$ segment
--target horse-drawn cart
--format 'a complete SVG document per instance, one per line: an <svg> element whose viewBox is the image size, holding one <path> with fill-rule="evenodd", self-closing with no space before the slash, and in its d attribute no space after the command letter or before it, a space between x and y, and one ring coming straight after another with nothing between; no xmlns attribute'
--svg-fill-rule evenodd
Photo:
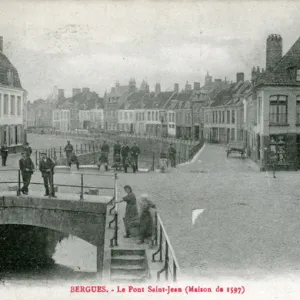
<svg viewBox="0 0 300 300"><path fill-rule="evenodd" d="M228 158L231 153L237 153L241 154L241 157L244 158L246 151L246 147L244 142L232 141L231 140L228 144L227 152L227 156Z"/></svg>

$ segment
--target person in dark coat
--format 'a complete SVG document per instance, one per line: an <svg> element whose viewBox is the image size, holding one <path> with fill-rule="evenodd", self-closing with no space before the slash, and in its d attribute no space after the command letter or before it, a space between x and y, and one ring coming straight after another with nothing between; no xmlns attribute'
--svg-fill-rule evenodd
<svg viewBox="0 0 300 300"><path fill-rule="evenodd" d="M8 148L6 143L4 143L1 148L2 164L2 166L6 166L6 163L8 155Z"/></svg>
<svg viewBox="0 0 300 300"><path fill-rule="evenodd" d="M139 147L138 147L136 142L134 142L133 146L131 148L131 153L134 164L135 171L139 170L138 169L138 157L140 153L140 151Z"/></svg>
<svg viewBox="0 0 300 300"><path fill-rule="evenodd" d="M107 160L109 155L110 149L108 144L105 140L103 144L101 147L101 152L105 153L107 157Z"/></svg>
<svg viewBox="0 0 300 300"><path fill-rule="evenodd" d="M119 141L116 141L118 142L114 145L113 149L113 153L114 159L117 154L121 155L121 145Z"/></svg>
<svg viewBox="0 0 300 300"><path fill-rule="evenodd" d="M108 158L106 153L102 151L100 155L98 164L97 165L99 169L100 172L101 166L102 165L104 165L106 171L108 171Z"/></svg>
<svg viewBox="0 0 300 300"><path fill-rule="evenodd" d="M126 172L127 174L128 160L128 156L130 152L130 147L129 147L127 142L125 142L125 143L122 147L121 149L122 161L123 166L125 174Z"/></svg>
<svg viewBox="0 0 300 300"><path fill-rule="evenodd" d="M23 152L27 153L29 156L32 154L32 148L30 147L28 142L26 142L24 147L23 148Z"/></svg>
<svg viewBox="0 0 300 300"><path fill-rule="evenodd" d="M117 202L114 203L117 203L126 202L126 209L124 219L123 217L126 233L125 238L129 238L131 234L130 232L131 228L133 228L138 227L139 221L139 217L138 212L137 203L135 195L132 190L132 189L129 185L125 185L127 186L124 186L124 189L127 194L121 201Z"/></svg>
<svg viewBox="0 0 300 300"><path fill-rule="evenodd" d="M151 208L155 209L157 207L148 199L148 195L142 195L141 198L142 202L141 204L139 232L139 240L138 244L142 244L146 241L144 240L152 237L153 231L153 219L151 214L150 209Z"/></svg>
<svg viewBox="0 0 300 300"><path fill-rule="evenodd" d="M54 173L54 169L55 165L53 161L48 157L47 156L46 152L42 153L42 158L39 165L39 169L43 178L45 190L45 196L49 196L55 197L54 185L53 183ZM49 184L50 186L50 193L49 190Z"/></svg>
<svg viewBox="0 0 300 300"><path fill-rule="evenodd" d="M171 163L171 167L176 167L176 149L173 144L170 144L170 146L168 150L168 157Z"/></svg>
<svg viewBox="0 0 300 300"><path fill-rule="evenodd" d="M74 151L73 151L70 156L69 158L69 162L68 164L70 168L72 164L72 163L76 164L78 170L79 168L79 161Z"/></svg>
<svg viewBox="0 0 300 300"><path fill-rule="evenodd" d="M70 165L70 162L71 158L74 148L72 144L71 145L70 141L67 141L67 145L65 146L64 150L66 154L67 161L67 165Z"/></svg>
<svg viewBox="0 0 300 300"><path fill-rule="evenodd" d="M34 165L30 157L30 154L27 152L22 152L22 157L19 161L19 166L21 173L23 181L23 187L21 188L21 192L26 195L28 195L29 191L29 189L28 189L31 179L31 177L34 171Z"/></svg>

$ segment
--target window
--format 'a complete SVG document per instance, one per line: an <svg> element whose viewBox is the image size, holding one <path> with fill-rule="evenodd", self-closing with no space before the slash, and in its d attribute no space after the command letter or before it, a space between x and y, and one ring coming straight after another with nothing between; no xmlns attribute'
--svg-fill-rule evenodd
<svg viewBox="0 0 300 300"><path fill-rule="evenodd" d="M227 124L230 124L230 112L228 109L227 114Z"/></svg>
<svg viewBox="0 0 300 300"><path fill-rule="evenodd" d="M4 115L8 115L8 106L9 108L8 104L9 106L8 99L8 95L4 95Z"/></svg>
<svg viewBox="0 0 300 300"><path fill-rule="evenodd" d="M12 95L9 97L11 98L10 105L10 113L11 115L15 115L15 97L16 96Z"/></svg>
<svg viewBox="0 0 300 300"><path fill-rule="evenodd" d="M300 81L300 69L297 69L296 74L296 81Z"/></svg>
<svg viewBox="0 0 300 300"><path fill-rule="evenodd" d="M298 95L296 99L296 124L299 124L300 126L300 95Z"/></svg>
<svg viewBox="0 0 300 300"><path fill-rule="evenodd" d="M151 114L152 113L148 112L148 121L152 120L151 119Z"/></svg>
<svg viewBox="0 0 300 300"><path fill-rule="evenodd" d="M160 112L156 111L156 121L159 121L159 113Z"/></svg>
<svg viewBox="0 0 300 300"><path fill-rule="evenodd" d="M152 121L156 120L155 119L155 115L153 114L155 114L153 110L152 112Z"/></svg>
<svg viewBox="0 0 300 300"><path fill-rule="evenodd" d="M235 112L236 111L232 110L232 117L231 115L232 119L232 124L235 124Z"/></svg>
<svg viewBox="0 0 300 300"><path fill-rule="evenodd" d="M7 75L8 83L9 85L13 85L14 81L13 83L13 74L11 70L10 69L7 71Z"/></svg>
<svg viewBox="0 0 300 300"><path fill-rule="evenodd" d="M287 124L287 96L281 95L272 95L274 96L270 96L270 107L269 116L270 124Z"/></svg>
<svg viewBox="0 0 300 300"><path fill-rule="evenodd" d="M130 112L130 120L132 120L133 114L132 116L132 112Z"/></svg>
<svg viewBox="0 0 300 300"><path fill-rule="evenodd" d="M219 111L219 119L218 123L221 123L221 111Z"/></svg>
<svg viewBox="0 0 300 300"><path fill-rule="evenodd" d="M284 135L270 135L270 156L277 162L285 162L286 158L286 136Z"/></svg>
<svg viewBox="0 0 300 300"><path fill-rule="evenodd" d="M225 121L225 111L222 111L222 122L224 125Z"/></svg>

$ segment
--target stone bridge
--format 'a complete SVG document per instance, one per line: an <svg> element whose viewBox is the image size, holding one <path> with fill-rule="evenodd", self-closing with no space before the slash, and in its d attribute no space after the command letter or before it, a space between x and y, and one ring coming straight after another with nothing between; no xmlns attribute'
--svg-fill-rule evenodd
<svg viewBox="0 0 300 300"><path fill-rule="evenodd" d="M19 225L29 225L58 231L67 234L73 235L80 238L97 247L97 271L101 273L103 265L104 240L107 205L112 197L103 197L88 195L85 197L85 201L79 201L71 198L74 195L62 194L58 194L56 199L45 197L41 197L39 193L32 192L30 196L16 196L14 192L0 192L0 225L10 224Z"/></svg>

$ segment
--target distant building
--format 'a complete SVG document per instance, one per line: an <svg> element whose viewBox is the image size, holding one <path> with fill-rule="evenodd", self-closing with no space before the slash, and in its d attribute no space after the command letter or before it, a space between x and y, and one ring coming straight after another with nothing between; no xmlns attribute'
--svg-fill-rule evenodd
<svg viewBox="0 0 300 300"><path fill-rule="evenodd" d="M26 137L24 129L24 124L26 127L26 102L27 92L22 87L18 72L17 70L5 55L3 52L3 38L1 35L0 40L0 144L7 143L9 147L17 151L21 148L20 145L24 144Z"/></svg>

